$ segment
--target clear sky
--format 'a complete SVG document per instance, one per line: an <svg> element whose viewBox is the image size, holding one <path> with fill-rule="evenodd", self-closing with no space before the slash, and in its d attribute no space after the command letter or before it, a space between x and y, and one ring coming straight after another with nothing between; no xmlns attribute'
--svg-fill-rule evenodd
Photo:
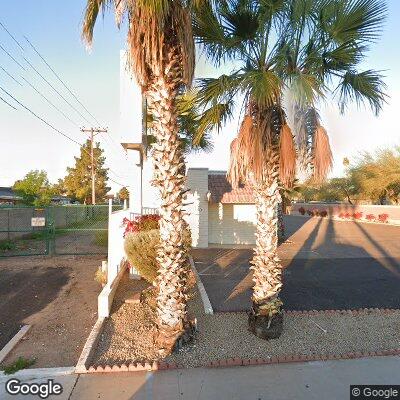
<svg viewBox="0 0 400 400"><path fill-rule="evenodd" d="M125 33L117 31L111 13L97 24L93 49L87 52L79 36L86 0L55 1L51 0L15 0L2 3L0 19L26 50L22 51L0 26L0 43L25 69L21 68L0 49L0 66L7 70L22 86L15 82L0 68L0 85L50 123L77 141L81 142L85 139L77 126L90 125L67 104L28 66L23 57L27 58L63 95L70 102L82 112L80 107L30 48L24 37L25 34L100 123L109 128L110 136L104 135L98 136L106 152L108 166L112 168L111 178L126 184L128 164L123 152L117 144L119 140L119 50L125 46ZM334 174L341 174L343 156L352 157L362 150L372 151L378 147L400 144L400 131L397 117L400 111L400 1L389 0L389 16L380 42L374 45L365 67L384 70L390 99L379 117L374 117L369 109L358 110L354 107L349 108L345 116L340 115L334 102L321 105L322 118L330 136L335 158ZM46 169L52 182L64 176L66 167L73 164L73 156L78 154L79 147L44 125L19 106L16 112L0 101L0 186L11 185L31 169ZM219 135L215 135L215 148L212 154L189 156L189 166L227 169L230 142L237 132L237 120L230 122ZM71 123L44 100L20 77L25 78L74 121ZM197 76L217 74L200 58L197 69ZM14 104L0 89L0 96Z"/></svg>

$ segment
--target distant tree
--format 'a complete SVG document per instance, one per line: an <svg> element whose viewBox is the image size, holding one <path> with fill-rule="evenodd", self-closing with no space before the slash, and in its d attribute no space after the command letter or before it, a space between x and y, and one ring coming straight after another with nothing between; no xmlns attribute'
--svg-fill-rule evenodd
<svg viewBox="0 0 400 400"><path fill-rule="evenodd" d="M66 194L70 197L86 204L91 203L91 194L92 190L91 171L90 142L88 139L81 148L79 157L75 157L75 167L67 167L67 175L62 181ZM96 143L94 149L95 181L95 187L96 199L99 201L103 200L106 194L111 188L107 187L108 173L108 168L104 168L105 158L99 143Z"/></svg>
<svg viewBox="0 0 400 400"><path fill-rule="evenodd" d="M394 147L396 148L379 150L373 154L367 152L362 154L356 162L350 167L349 172L352 178L357 183L360 192L363 196L381 204L388 200L396 204L400 203L400 147Z"/></svg>
<svg viewBox="0 0 400 400"><path fill-rule="evenodd" d="M46 171L42 170L32 170L26 174L24 178L15 182L13 186L13 190L23 199L23 203L27 205L41 207L49 205L51 203L51 199L54 194L54 188L50 184L47 175Z"/></svg>
<svg viewBox="0 0 400 400"><path fill-rule="evenodd" d="M122 187L120 191L118 192L118 196L120 200L125 201L123 200L128 200L129 198L129 192L127 188L126 187Z"/></svg>

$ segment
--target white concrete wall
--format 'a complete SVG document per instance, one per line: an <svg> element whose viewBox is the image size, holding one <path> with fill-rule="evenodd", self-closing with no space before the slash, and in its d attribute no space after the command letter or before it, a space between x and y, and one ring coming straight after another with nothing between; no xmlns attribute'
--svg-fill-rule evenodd
<svg viewBox="0 0 400 400"><path fill-rule="evenodd" d="M188 194L187 202L191 204L186 207L186 210L189 214L186 219L190 227L192 236L192 246L195 247L204 248L208 247L209 240L208 237L208 202L207 198L208 186L208 168L190 168L187 173L187 188L191 190Z"/></svg>
<svg viewBox="0 0 400 400"><path fill-rule="evenodd" d="M127 64L127 54L126 50L121 50L120 53L120 137L122 143L142 143L143 113L143 105L141 89L132 76Z"/></svg>
<svg viewBox="0 0 400 400"><path fill-rule="evenodd" d="M121 265L126 258L124 248L124 239L123 235L125 228L123 225L123 220L125 217L129 219L130 217L130 210L121 210L111 213L109 216L108 243L108 265L107 280L109 284L113 284L112 283L118 274L120 269Z"/></svg>
<svg viewBox="0 0 400 400"><path fill-rule="evenodd" d="M220 204L210 204L208 209L209 221L209 243L214 244L222 244L226 245L235 244L255 244L256 209L254 204Z"/></svg>

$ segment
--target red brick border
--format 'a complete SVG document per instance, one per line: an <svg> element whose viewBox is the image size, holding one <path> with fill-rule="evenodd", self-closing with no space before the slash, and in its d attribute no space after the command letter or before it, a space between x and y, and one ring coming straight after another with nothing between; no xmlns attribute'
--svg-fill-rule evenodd
<svg viewBox="0 0 400 400"><path fill-rule="evenodd" d="M266 359L262 358L247 359L241 358L231 358L211 361L204 367L213 368L222 368L238 366L261 365L284 363L289 363L349 359L382 356L400 356L400 348L398 349L384 350L368 352L359 352L339 354L330 354L326 353L305 355L300 354L276 356L272 356ZM80 373L102 373L125 372L168 370L182 369L183 366L173 363L169 363L162 361L156 362L120 364L109 365L91 366ZM377 312L385 314L390 314L400 310L396 309L362 308L364 309L346 310L325 310L295 311L285 311L287 315L311 315L324 314L349 315L354 316L367 313ZM237 313L240 311L228 311L224 313Z"/></svg>
<svg viewBox="0 0 400 400"><path fill-rule="evenodd" d="M263 365L285 363L292 363L318 361L336 360L343 359L354 359L370 357L385 356L400 356L400 349L394 349L392 350L387 350L368 352L361 352L347 353L338 355L328 354L296 355L273 356L267 359L261 358L246 359L244 358L232 358L211 361L203 367L210 368L224 368L238 366L246 366ZM173 363L162 362L144 363L138 363L122 364L93 366L89 367L85 373L103 373L126 372L150 371L184 369L183 366Z"/></svg>

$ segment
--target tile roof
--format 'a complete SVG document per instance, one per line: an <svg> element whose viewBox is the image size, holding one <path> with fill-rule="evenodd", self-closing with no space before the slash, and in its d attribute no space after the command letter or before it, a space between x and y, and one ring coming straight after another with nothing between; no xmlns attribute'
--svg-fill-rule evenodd
<svg viewBox="0 0 400 400"><path fill-rule="evenodd" d="M224 173L220 173L212 174L212 173L208 175L208 189L211 194L211 198L210 201L214 203L224 203L247 204L253 204L254 200L253 193L251 189L242 185L237 189L233 189L226 177L226 172Z"/></svg>

